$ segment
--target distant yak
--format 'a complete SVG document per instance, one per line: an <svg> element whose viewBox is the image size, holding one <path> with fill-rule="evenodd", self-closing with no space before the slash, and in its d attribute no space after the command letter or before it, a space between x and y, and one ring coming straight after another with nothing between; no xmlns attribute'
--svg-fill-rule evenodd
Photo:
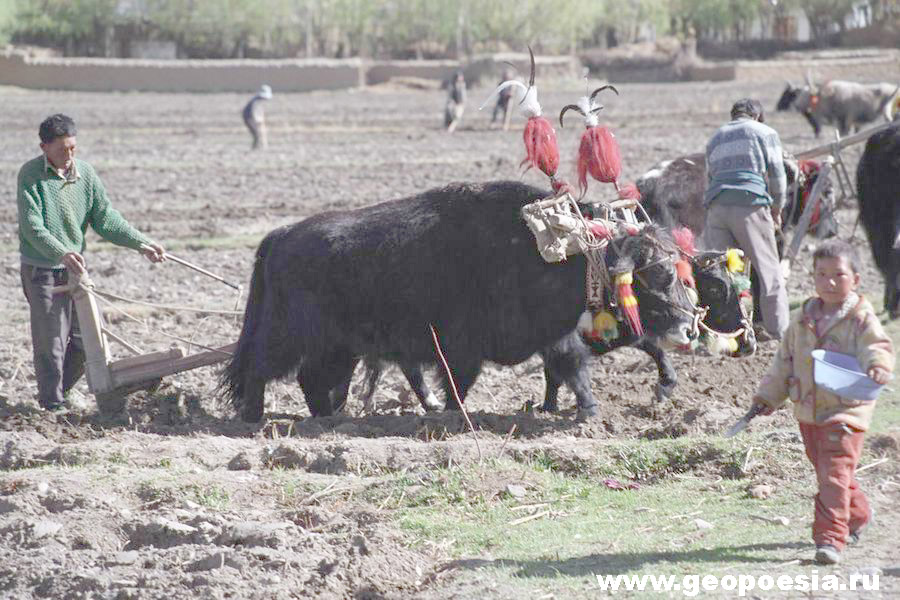
<svg viewBox="0 0 900 600"><path fill-rule="evenodd" d="M834 124L841 136L849 135L851 128L857 132L862 125L874 122L880 115L887 121L892 120L892 112L900 98L900 86L890 83L859 84L855 82L832 80L818 86L807 76L807 85L800 87L793 86L789 81L776 106L776 110L783 111L792 107L802 114L813 128L817 137L820 135L822 123Z"/></svg>

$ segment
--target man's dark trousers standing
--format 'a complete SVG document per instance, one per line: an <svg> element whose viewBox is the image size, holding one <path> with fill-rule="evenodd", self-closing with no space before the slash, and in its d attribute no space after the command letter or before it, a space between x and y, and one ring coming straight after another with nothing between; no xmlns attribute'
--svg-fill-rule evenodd
<svg viewBox="0 0 900 600"><path fill-rule="evenodd" d="M21 277L24 294L29 303L35 374L38 390L38 401L43 408L52 410L61 407L68 390L83 376L85 357L73 301L69 293L53 293L51 288L68 283L68 270L43 268L22 263L21 268Z"/></svg>

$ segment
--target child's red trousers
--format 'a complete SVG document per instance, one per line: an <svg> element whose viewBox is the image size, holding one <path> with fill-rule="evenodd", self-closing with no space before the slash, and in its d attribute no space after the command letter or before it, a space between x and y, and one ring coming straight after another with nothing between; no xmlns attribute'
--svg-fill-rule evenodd
<svg viewBox="0 0 900 600"><path fill-rule="evenodd" d="M822 425L799 423L807 455L815 469L818 482L818 493L815 498L815 514L813 526L813 539L816 545L832 545L839 551L843 549L850 531L857 531L869 520L870 512L868 500L860 489L855 474L863 443L864 432L853 429L841 423Z"/></svg>

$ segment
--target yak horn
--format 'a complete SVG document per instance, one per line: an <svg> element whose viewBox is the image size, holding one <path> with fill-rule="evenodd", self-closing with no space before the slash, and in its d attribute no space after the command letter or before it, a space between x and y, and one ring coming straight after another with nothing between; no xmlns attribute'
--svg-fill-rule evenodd
<svg viewBox="0 0 900 600"><path fill-rule="evenodd" d="M560 111L559 118L560 126L564 127L563 119L563 115L569 110L575 110L580 113L583 117L587 117L587 116L580 106L572 104L566 106Z"/></svg>
<svg viewBox="0 0 900 600"><path fill-rule="evenodd" d="M519 103L521 105L525 100L528 94L528 91L534 87L536 70L535 60L533 52L529 44L528 48L530 56L530 71L529 84L526 90L525 95Z"/></svg>
<svg viewBox="0 0 900 600"><path fill-rule="evenodd" d="M528 90L524 84L517 80L507 80L498 86L479 108L479 111L483 109L497 97L502 91L508 87L517 87L522 89L523 98L519 104L523 103L527 94Z"/></svg>
<svg viewBox="0 0 900 600"><path fill-rule="evenodd" d="M619 95L617 89L613 85L607 84L602 86L601 86L596 89L592 92L590 96L590 100L593 101L596 96L602 91L607 89L611 89L616 95Z"/></svg>
<svg viewBox="0 0 900 600"><path fill-rule="evenodd" d="M530 57L530 70L529 87L533 87L535 82L536 68L534 53L530 45L528 46Z"/></svg>

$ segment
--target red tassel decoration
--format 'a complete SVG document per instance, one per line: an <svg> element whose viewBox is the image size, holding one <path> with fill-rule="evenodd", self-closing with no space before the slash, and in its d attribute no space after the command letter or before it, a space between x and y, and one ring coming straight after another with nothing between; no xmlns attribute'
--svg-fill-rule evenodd
<svg viewBox="0 0 900 600"><path fill-rule="evenodd" d="M535 167L550 178L552 187L555 194L571 193L572 189L569 184L555 177L559 166L559 153L556 134L552 124L542 114L542 109L537 97L537 90L535 86L535 75L536 69L533 51L529 48L531 68L528 86L516 80L504 80L480 108L483 108L497 95L507 88L516 87L522 89L522 99L518 104L523 115L528 119L524 129L523 136L526 152L526 157L519 166L527 165L526 170Z"/></svg>
<svg viewBox="0 0 900 600"><path fill-rule="evenodd" d="M609 129L598 124L597 113L604 107L595 101L595 97L602 91L608 88L618 95L616 87L609 85L599 87L588 97L582 97L577 105L567 105L560 113L560 124L563 125L563 116L567 110L572 109L580 113L584 118L586 129L582 135L579 147L577 166L581 196L586 193L588 184L587 175L603 183L612 183L621 199L640 200L640 194L635 184L619 185L618 180L621 173L621 156L618 144L613 133Z"/></svg>
<svg viewBox="0 0 900 600"><path fill-rule="evenodd" d="M641 199L641 194L637 187L633 182L620 187L616 181L616 188L620 199L630 199L640 201Z"/></svg>
<svg viewBox="0 0 900 600"><path fill-rule="evenodd" d="M583 195L587 188L587 175L603 183L615 183L621 171L621 160L618 145L612 133L606 127L596 126L587 128L583 133L579 149L577 168L578 169L579 187Z"/></svg>
<svg viewBox="0 0 900 600"><path fill-rule="evenodd" d="M633 332L639 336L643 335L643 329L638 310L638 302L632 290L633 277L631 272L627 272L616 275L615 280L620 306L629 325Z"/></svg>
<svg viewBox="0 0 900 600"><path fill-rule="evenodd" d="M603 223L595 221L589 220L588 225L589 229L594 236L598 239L612 239L612 235L608 228Z"/></svg>
<svg viewBox="0 0 900 600"><path fill-rule="evenodd" d="M695 237L692 231L685 227L678 227L672 230L672 233L675 243L683 254L689 256L694 256L696 252L695 243Z"/></svg>
<svg viewBox="0 0 900 600"><path fill-rule="evenodd" d="M554 178L559 165L559 153L556 134L550 122L544 116L533 116L528 119L525 127L523 137L526 150L526 157L520 165L528 164L528 170L532 167L537 168L549 177Z"/></svg>
<svg viewBox="0 0 900 600"><path fill-rule="evenodd" d="M697 287L693 277L692 264L686 260L682 259L675 262L676 272L678 278L688 287L694 289Z"/></svg>
<svg viewBox="0 0 900 600"><path fill-rule="evenodd" d="M692 231L684 226L673 229L672 234L675 242L681 252L682 258L675 262L677 276L684 284L693 289L697 288L693 275L693 271L691 263L684 258L694 256L696 249L694 243L694 235Z"/></svg>

